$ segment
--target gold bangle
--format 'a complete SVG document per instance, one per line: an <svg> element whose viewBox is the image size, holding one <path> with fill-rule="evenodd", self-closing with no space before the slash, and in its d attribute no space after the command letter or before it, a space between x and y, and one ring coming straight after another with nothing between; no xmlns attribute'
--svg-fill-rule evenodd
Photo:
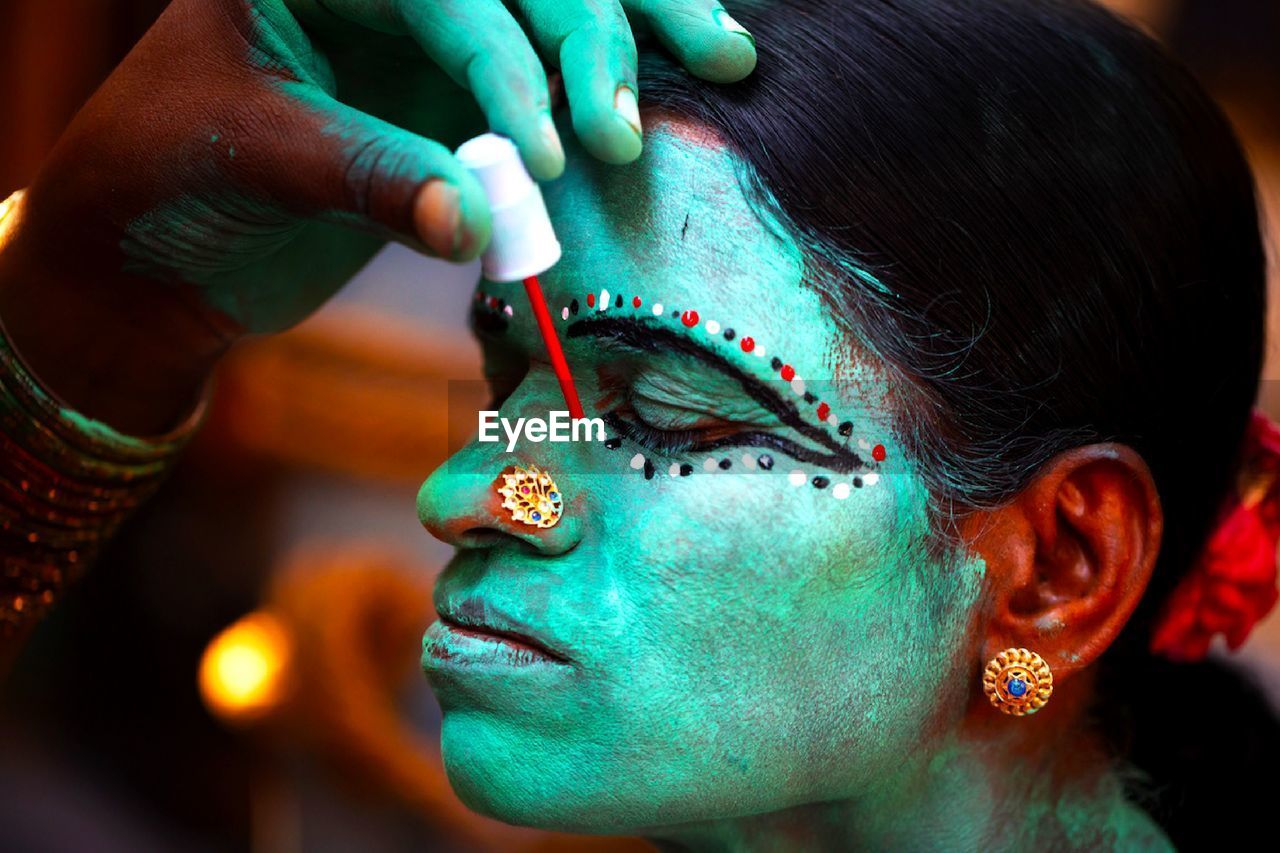
<svg viewBox="0 0 1280 853"><path fill-rule="evenodd" d="M183 447L199 427L207 407L207 393L185 422L165 435L148 438L129 436L71 410L40 384L15 351L0 324L0 555L4 566L0 578L0 635L8 636L45 613L65 584L83 571L122 522L157 489Z"/></svg>

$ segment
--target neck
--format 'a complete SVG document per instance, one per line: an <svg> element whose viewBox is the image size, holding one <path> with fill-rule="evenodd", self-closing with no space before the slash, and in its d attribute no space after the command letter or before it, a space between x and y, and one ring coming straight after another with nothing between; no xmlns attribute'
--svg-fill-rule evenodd
<svg viewBox="0 0 1280 853"><path fill-rule="evenodd" d="M653 839L661 850L758 851L881 849L1173 849L1151 817L1128 801L1121 782L1105 752L1075 725L1063 725L1076 715L1063 705L1028 719L992 717L989 707L969 717L982 723L967 726L934 745L927 756L878 782L865 796L806 805L770 813L676 828Z"/></svg>

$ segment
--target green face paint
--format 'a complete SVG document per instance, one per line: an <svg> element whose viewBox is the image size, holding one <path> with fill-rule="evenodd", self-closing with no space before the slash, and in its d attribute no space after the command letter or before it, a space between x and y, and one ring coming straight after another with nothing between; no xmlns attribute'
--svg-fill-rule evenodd
<svg viewBox="0 0 1280 853"><path fill-rule="evenodd" d="M758 214L739 187L736 158L678 124L651 128L643 158L625 170L599 166L574 147L565 177L544 189L565 257L541 279L589 415L616 412L614 435L636 423L725 442L710 451L689 451L690 437L653 447L650 433L627 433L613 450L599 444L525 444L508 456L500 444L470 443L422 486L418 513L432 531L462 546L436 585L436 606L445 616L498 620L558 652L567 662L515 663L436 623L427 633L422 661L444 709L443 754L452 784L469 806L508 822L584 832L640 834L692 843L749 845L747 825L765 815L804 814L805 836L786 828L769 849L854 837L850 826L888 838L925 786L947 810L945 790L964 801L954 829L968 832L992 816L992 797L951 741L965 713L978 650L967 629L980 600L982 561L929 554L925 488L891 432L886 389L806 283L799 248ZM505 417L541 416L562 406L531 316L516 309L497 323L477 323ZM548 468L565 495L565 517L552 531L533 534L506 526L491 483L511 463ZM861 467L816 463L803 449L825 449L816 432L859 454ZM769 395L793 406L801 425L779 415ZM873 465L873 446L884 445L885 462ZM500 286L482 283L480 305ZM795 370L786 381L774 358Z"/></svg>
<svg viewBox="0 0 1280 853"><path fill-rule="evenodd" d="M573 660L568 667L483 668L423 657L445 711L443 749L454 787L474 807L512 822L590 831L633 832L862 794L870 781L893 771L930 723L934 679L954 667L949 655L977 589L975 567L939 581L922 565L925 493L888 433L885 404L870 382L823 383L834 371L871 378L850 364L849 347L802 279L803 261L796 247L764 226L738 187L733 157L665 130L653 134L640 164L621 170L598 166L575 149L567 175L545 190L564 250L564 261L542 277L554 316L577 300L578 312L559 324L588 409L617 391L607 385L620 363L637 415L670 428L711 421L809 446L815 443L771 414L733 378L676 349L634 353L572 330L613 317L695 340L798 406L815 426L838 439L838 428L820 422L772 368L772 357L743 352L743 337L783 359L894 460L875 483L837 499L832 487L850 474L798 461L766 444L668 455L625 439L616 451L595 445L524 445L512 459L493 445L471 444L423 486L419 506L428 524L441 523L509 463L530 461L550 469L565 492L577 527L571 552L536 556L516 539L461 551L438 583L437 601L443 611L478 598L538 631ZM503 407L504 416L560 409L531 318L516 313L505 334L485 343L491 371L529 368L528 378ZM650 480L628 464L638 452L661 472ZM772 471L748 470L742 456L773 458ZM610 313L587 308L588 293L599 303L601 289L609 290ZM688 310L700 315L693 329L670 314ZM680 463L697 465L694 474L670 476ZM704 471L707 456L732 466ZM792 471L803 471L804 486L792 486Z"/></svg>

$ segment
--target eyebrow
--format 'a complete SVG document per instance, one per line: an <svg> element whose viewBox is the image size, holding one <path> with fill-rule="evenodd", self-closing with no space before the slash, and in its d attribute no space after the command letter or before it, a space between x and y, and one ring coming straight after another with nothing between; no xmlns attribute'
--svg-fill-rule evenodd
<svg viewBox="0 0 1280 853"><path fill-rule="evenodd" d="M603 338L637 351L654 353L672 351L694 358L737 382L746 394L785 424L831 452L826 464L833 469L845 473L869 467L858 454L833 438L825 431L804 419L796 405L770 388L767 383L743 371L723 355L683 334L655 325L652 321L633 318L608 316L575 321L565 330L568 338Z"/></svg>

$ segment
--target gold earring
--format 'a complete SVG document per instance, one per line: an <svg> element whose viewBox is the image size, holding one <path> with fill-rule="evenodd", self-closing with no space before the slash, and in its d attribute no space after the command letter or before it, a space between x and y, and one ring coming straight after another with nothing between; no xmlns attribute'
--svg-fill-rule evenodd
<svg viewBox="0 0 1280 853"><path fill-rule="evenodd" d="M505 471L500 476L501 483L497 485L497 492L503 498L502 507L508 510L511 520L544 529L555 526L562 516L563 496L555 482L547 472L533 465L528 468L513 466L509 473Z"/></svg>
<svg viewBox="0 0 1280 853"><path fill-rule="evenodd" d="M1027 716L1041 709L1048 702L1053 690L1053 679L1050 667L1038 654L1022 648L1010 648L999 653L986 665L982 678L984 692L993 706L1006 714L1017 716Z"/></svg>

